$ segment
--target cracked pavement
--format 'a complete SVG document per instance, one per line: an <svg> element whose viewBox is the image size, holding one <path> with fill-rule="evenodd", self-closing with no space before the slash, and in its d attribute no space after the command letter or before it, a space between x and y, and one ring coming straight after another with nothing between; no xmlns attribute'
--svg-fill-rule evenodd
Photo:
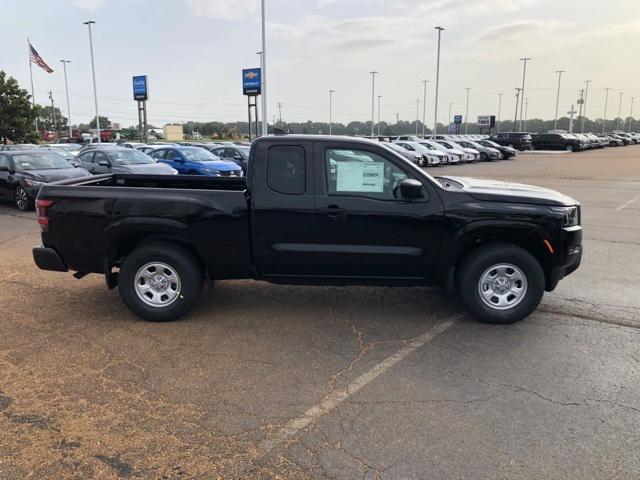
<svg viewBox="0 0 640 480"><path fill-rule="evenodd" d="M40 240L34 214L17 212L9 203L0 203L0 403L0 479L100 478L207 479L215 478L428 479L637 479L640 469L640 200L619 211L615 209L640 193L639 146L571 154L521 155L514 161L432 169L429 173L482 176L553 187L582 201L586 253L581 268L545 297L539 310L528 319L513 326L485 326L464 315L446 329L266 453L258 451L262 443L278 437L289 422L351 384L442 321L461 315L462 309L436 290L424 288L391 289L383 288L290 287L247 281L221 282L205 294L193 313L181 322L151 325L136 318L123 306L116 291L108 291L97 275L77 281L69 275L38 271L32 262L30 248Z"/></svg>

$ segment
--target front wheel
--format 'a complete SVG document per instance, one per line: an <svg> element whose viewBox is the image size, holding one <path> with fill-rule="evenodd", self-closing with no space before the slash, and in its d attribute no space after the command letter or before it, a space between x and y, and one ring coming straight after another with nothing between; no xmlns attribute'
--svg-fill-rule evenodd
<svg viewBox="0 0 640 480"><path fill-rule="evenodd" d="M458 277L458 288L464 304L475 317L484 322L498 324L510 324L524 319L536 309L542 298L545 286L545 278L542 268L534 256L519 246L503 243L495 243L480 247L464 259Z"/></svg>
<svg viewBox="0 0 640 480"><path fill-rule="evenodd" d="M566 146L566 151L569 152L573 152L574 150L574 149L573 145L570 144Z"/></svg>
<svg viewBox="0 0 640 480"><path fill-rule="evenodd" d="M483 162L485 162L489 160L489 159L486 153L482 152L481 152L480 156L480 160Z"/></svg>
<svg viewBox="0 0 640 480"><path fill-rule="evenodd" d="M146 320L161 322L177 320L187 313L197 301L202 287L203 273L201 266L188 251L177 245L164 243L145 245L136 249L126 257L120 269L119 282L119 289L122 300L136 315Z"/></svg>
<svg viewBox="0 0 640 480"><path fill-rule="evenodd" d="M20 211L26 211L30 210L33 206L33 200L29 196L22 186L17 186L14 192L14 198L16 206Z"/></svg>

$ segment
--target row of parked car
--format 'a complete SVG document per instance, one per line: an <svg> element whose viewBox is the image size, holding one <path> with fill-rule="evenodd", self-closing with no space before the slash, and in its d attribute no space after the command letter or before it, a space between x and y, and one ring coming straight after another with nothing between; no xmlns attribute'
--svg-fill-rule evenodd
<svg viewBox="0 0 640 480"><path fill-rule="evenodd" d="M608 133L571 133L560 130L544 133L512 132L502 132L491 135L489 139L494 142L521 150L555 150L580 151L597 148L625 146L640 143L640 134L617 131Z"/></svg>
<svg viewBox="0 0 640 480"><path fill-rule="evenodd" d="M246 173L250 148L249 144L235 144L230 142L201 144L155 144L151 145L128 143L115 144L111 143L96 144L92 143L83 147L75 144L54 144L41 146L30 144L8 145L0 145L0 198L12 199L21 211L32 209L38 192L42 185L55 181L78 178L107 173L131 174L174 175L180 174L228 177L243 177Z"/></svg>

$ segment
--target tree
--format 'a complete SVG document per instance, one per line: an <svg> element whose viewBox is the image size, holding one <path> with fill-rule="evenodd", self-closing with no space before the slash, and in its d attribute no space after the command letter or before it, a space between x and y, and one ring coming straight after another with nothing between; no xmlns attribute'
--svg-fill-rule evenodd
<svg viewBox="0 0 640 480"><path fill-rule="evenodd" d="M38 141L34 126L35 116L35 112L30 102L30 96L27 90L21 89L17 81L12 77L8 77L4 71L0 71L0 142L6 144L8 140L18 143Z"/></svg>
<svg viewBox="0 0 640 480"><path fill-rule="evenodd" d="M101 129L106 129L111 127L111 122L107 117L103 116L99 116L100 126ZM96 120L95 116L89 123L89 128L94 129L98 128L97 127Z"/></svg>
<svg viewBox="0 0 640 480"><path fill-rule="evenodd" d="M60 109L57 107L54 108L55 120L55 124L52 114L52 107L47 105L43 106L36 104L35 109L38 121L38 126L40 129L51 130L55 130L56 126L62 131L68 128L68 119L62 115Z"/></svg>

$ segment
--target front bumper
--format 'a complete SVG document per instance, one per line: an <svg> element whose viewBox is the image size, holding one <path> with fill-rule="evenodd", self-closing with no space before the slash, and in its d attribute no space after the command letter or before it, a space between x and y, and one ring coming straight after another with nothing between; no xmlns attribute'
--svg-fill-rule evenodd
<svg viewBox="0 0 640 480"><path fill-rule="evenodd" d="M563 229L564 237L562 251L563 263L551 269L547 283L546 291L551 291L555 289L559 281L576 270L580 266L583 252L582 237L582 228L578 226L576 227L568 227Z"/></svg>
<svg viewBox="0 0 640 480"><path fill-rule="evenodd" d="M56 250L43 246L33 247L32 252L34 261L38 267L43 270L62 272L67 272L68 268Z"/></svg>

